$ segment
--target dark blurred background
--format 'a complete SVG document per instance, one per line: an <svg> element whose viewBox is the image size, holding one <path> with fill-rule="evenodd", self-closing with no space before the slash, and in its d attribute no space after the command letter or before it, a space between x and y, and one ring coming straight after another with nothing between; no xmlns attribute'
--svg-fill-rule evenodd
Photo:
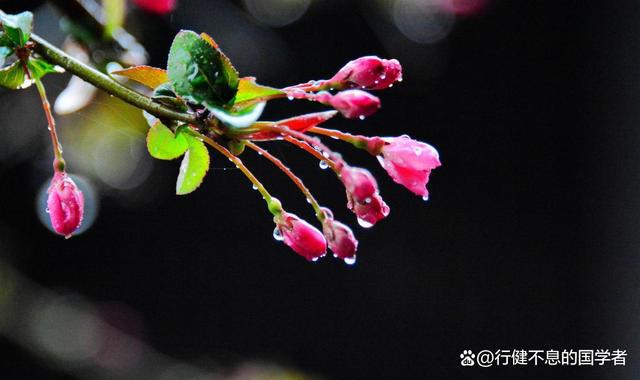
<svg viewBox="0 0 640 380"><path fill-rule="evenodd" d="M186 197L173 195L178 162L151 161L144 148L145 125L138 111L100 94L87 109L57 118L69 168L94 190L96 219L85 233L65 241L41 224L36 199L50 178L50 148L44 119L34 88L18 92L0 91L0 366L2 379L133 378L175 379L208 378L273 378L380 379L523 378L634 379L640 369L638 332L640 247L640 4L636 1L457 1L462 8L446 11L427 0L267 0L181 0L174 15L162 18L131 8L125 27L148 49L151 65L164 67L171 38L181 28L207 32L215 38L243 75L256 75L261 83L280 86L329 77L350 59L369 54L398 58L404 65L404 82L380 94L383 109L363 122L336 118L326 126L369 135L408 135L436 146L444 165L432 174L429 203L394 184L371 158L333 141L328 142L355 164L369 167L376 175L392 215L372 229L361 229L346 208L342 186L310 157L278 142L267 145L302 176L323 204L333 207L337 218L353 225L361 245L354 267L329 258L310 264L271 237L273 223L261 200L241 174L220 157L212 154L212 168L201 189ZM460 367L460 353L468 349L477 352L484 349L623 349L628 355L625 367ZM246 151L243 158L292 212L311 219L310 209L282 174ZM64 41L55 8L41 2L0 1L5 10L33 9L37 31L59 45ZM322 108L284 101L268 104L265 119L275 119ZM68 74L44 78L52 99L65 88Z"/></svg>

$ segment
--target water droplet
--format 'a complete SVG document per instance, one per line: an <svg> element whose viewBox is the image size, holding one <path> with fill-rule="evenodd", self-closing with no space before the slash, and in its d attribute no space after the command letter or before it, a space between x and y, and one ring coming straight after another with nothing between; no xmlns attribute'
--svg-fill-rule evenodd
<svg viewBox="0 0 640 380"><path fill-rule="evenodd" d="M428 195L424 195L422 198L423 201L427 201L429 200L429 196Z"/></svg>
<svg viewBox="0 0 640 380"><path fill-rule="evenodd" d="M252 189L255 190L259 189L258 188L256 185L252 185Z"/></svg>
<svg viewBox="0 0 640 380"><path fill-rule="evenodd" d="M366 199L365 197L364 203L366 204L370 204L372 201L373 200L369 197L367 197Z"/></svg>
<svg viewBox="0 0 640 380"><path fill-rule="evenodd" d="M388 88L389 88L393 87L393 83L389 84Z"/></svg>
<svg viewBox="0 0 640 380"><path fill-rule="evenodd" d="M360 115L359 118L361 120L365 120L365 116L364 115Z"/></svg>
<svg viewBox="0 0 640 380"><path fill-rule="evenodd" d="M327 161L322 160L322 161L319 162L319 167L324 170L325 169L327 169L329 165Z"/></svg>
<svg viewBox="0 0 640 380"><path fill-rule="evenodd" d="M356 261L356 256L352 256L354 257L344 258L344 260L345 264L350 265L354 265Z"/></svg>
<svg viewBox="0 0 640 380"><path fill-rule="evenodd" d="M45 211L46 211L47 215L48 214L50 213L50 209L47 207Z"/></svg>
<svg viewBox="0 0 640 380"><path fill-rule="evenodd" d="M311 204L311 199L310 198L306 198L307 203Z"/></svg>
<svg viewBox="0 0 640 380"><path fill-rule="evenodd" d="M313 262L317 262L319 259L319 257L315 257L310 260Z"/></svg>
<svg viewBox="0 0 640 380"><path fill-rule="evenodd" d="M323 157L328 158L330 157L328 156L330 156L328 152L324 151L326 152L322 152Z"/></svg>
<svg viewBox="0 0 640 380"><path fill-rule="evenodd" d="M281 233L280 229L277 227L276 227L273 232L273 238L277 241L283 241L284 239L284 238Z"/></svg>
<svg viewBox="0 0 640 380"><path fill-rule="evenodd" d="M258 155L262 156L264 154L260 151L259 150Z"/></svg>
<svg viewBox="0 0 640 380"><path fill-rule="evenodd" d="M386 78L386 74L383 73L380 77L381 80L385 80Z"/></svg>
<svg viewBox="0 0 640 380"><path fill-rule="evenodd" d="M373 223L371 223L359 217L357 219L358 224L362 227L365 228L371 228L373 225Z"/></svg>
<svg viewBox="0 0 640 380"><path fill-rule="evenodd" d="M288 95L287 98L289 101L293 101L294 100L294 96L290 95Z"/></svg>
<svg viewBox="0 0 640 380"><path fill-rule="evenodd" d="M379 84L379 82L380 81L376 80L375 79L374 84L378 85L376 84Z"/></svg>
<svg viewBox="0 0 640 380"><path fill-rule="evenodd" d="M398 82L402 82L403 80L402 76L401 78L398 78L397 80Z"/></svg>

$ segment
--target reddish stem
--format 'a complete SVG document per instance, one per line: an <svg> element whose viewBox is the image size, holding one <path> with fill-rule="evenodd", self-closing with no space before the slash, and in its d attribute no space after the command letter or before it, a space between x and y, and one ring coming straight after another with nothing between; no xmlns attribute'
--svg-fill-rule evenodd
<svg viewBox="0 0 640 380"><path fill-rule="evenodd" d="M246 146L247 146L269 160L289 177L305 196L314 209L316 216L320 222L323 222L326 216L317 201L308 188L304 185L303 181L292 172L287 166L283 164L281 160L271 154L266 150L250 141L246 141Z"/></svg>

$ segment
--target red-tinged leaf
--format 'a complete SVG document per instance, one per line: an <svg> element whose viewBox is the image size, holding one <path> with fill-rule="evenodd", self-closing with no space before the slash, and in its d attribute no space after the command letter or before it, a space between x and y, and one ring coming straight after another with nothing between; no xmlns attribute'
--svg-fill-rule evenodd
<svg viewBox="0 0 640 380"><path fill-rule="evenodd" d="M218 50L219 49L219 45L217 44L213 38L206 33L202 32L204 33L201 33L201 38L202 38L212 46L213 48Z"/></svg>
<svg viewBox="0 0 640 380"><path fill-rule="evenodd" d="M248 128L254 127L257 129L268 124L278 126L286 127L292 130L300 132L304 132L328 120L337 114L337 111L331 111L312 113L303 115L275 122L259 122ZM260 132L253 133L243 138L254 140L268 140L273 139L279 136L278 133L270 131L262 131Z"/></svg>
<svg viewBox="0 0 640 380"><path fill-rule="evenodd" d="M219 53L224 75L227 79L230 86L237 89L239 82L239 73L232 64L230 60L222 51L212 37L205 33L201 33L200 35L202 39L212 46Z"/></svg>
<svg viewBox="0 0 640 380"><path fill-rule="evenodd" d="M154 89L164 83L168 82L168 76L166 70L144 65L136 66L114 71L110 74L113 74L126 77L130 79L138 82L152 89Z"/></svg>

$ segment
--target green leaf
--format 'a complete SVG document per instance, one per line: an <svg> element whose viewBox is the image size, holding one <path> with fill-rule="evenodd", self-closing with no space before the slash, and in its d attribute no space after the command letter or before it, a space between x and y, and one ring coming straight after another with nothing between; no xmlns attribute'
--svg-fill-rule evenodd
<svg viewBox="0 0 640 380"><path fill-rule="evenodd" d="M19 47L23 47L29 39L31 34L32 28L33 14L27 11L16 15L9 15L0 11L0 21L7 36L14 45Z"/></svg>
<svg viewBox="0 0 640 380"><path fill-rule="evenodd" d="M189 147L186 137L186 134L178 134L177 136L167 127L159 121L156 121L154 125L149 130L147 136L147 147L151 156L157 159L166 160L173 160L183 155Z"/></svg>
<svg viewBox="0 0 640 380"><path fill-rule="evenodd" d="M192 31L181 31L175 37L169 53L167 69L169 79L176 93L189 101L207 106L222 106L228 104L234 97L237 91L238 83L229 72L220 52L208 42Z"/></svg>
<svg viewBox="0 0 640 380"><path fill-rule="evenodd" d="M240 112L235 112L219 107L207 107L214 116L228 126L235 128L244 128L249 126L258 120L262 114L266 104L266 102L260 102L244 108Z"/></svg>
<svg viewBox="0 0 640 380"><path fill-rule="evenodd" d="M10 48L11 48L15 45L13 43L9 38L4 32L1 28L0 31L0 46Z"/></svg>
<svg viewBox="0 0 640 380"><path fill-rule="evenodd" d="M212 37L205 33L201 33L200 35L202 39L206 42L217 51L220 56L224 75L230 87L234 88L238 88L239 80L239 73L232 64L230 60L222 51Z"/></svg>
<svg viewBox="0 0 640 380"><path fill-rule="evenodd" d="M255 82L256 78L254 77L246 77L239 80L238 92L236 94L234 101L234 108L236 108L236 105L261 98L274 95L284 94L284 92L278 89L258 84Z"/></svg>
<svg viewBox="0 0 640 380"><path fill-rule="evenodd" d="M53 65L42 59L30 57L27 63L32 79L38 79L49 73L61 73L62 69L54 65Z"/></svg>
<svg viewBox="0 0 640 380"><path fill-rule="evenodd" d="M25 88L32 83L30 82L25 82L25 74L22 66L20 61L17 61L12 64L4 69L0 70L0 86L11 89L16 89Z"/></svg>
<svg viewBox="0 0 640 380"><path fill-rule="evenodd" d="M180 195L184 195L192 192L198 188L202 182L209 168L210 160L208 150L201 140L186 133L182 133L187 140L189 147L182 161L176 185L176 194Z"/></svg>

